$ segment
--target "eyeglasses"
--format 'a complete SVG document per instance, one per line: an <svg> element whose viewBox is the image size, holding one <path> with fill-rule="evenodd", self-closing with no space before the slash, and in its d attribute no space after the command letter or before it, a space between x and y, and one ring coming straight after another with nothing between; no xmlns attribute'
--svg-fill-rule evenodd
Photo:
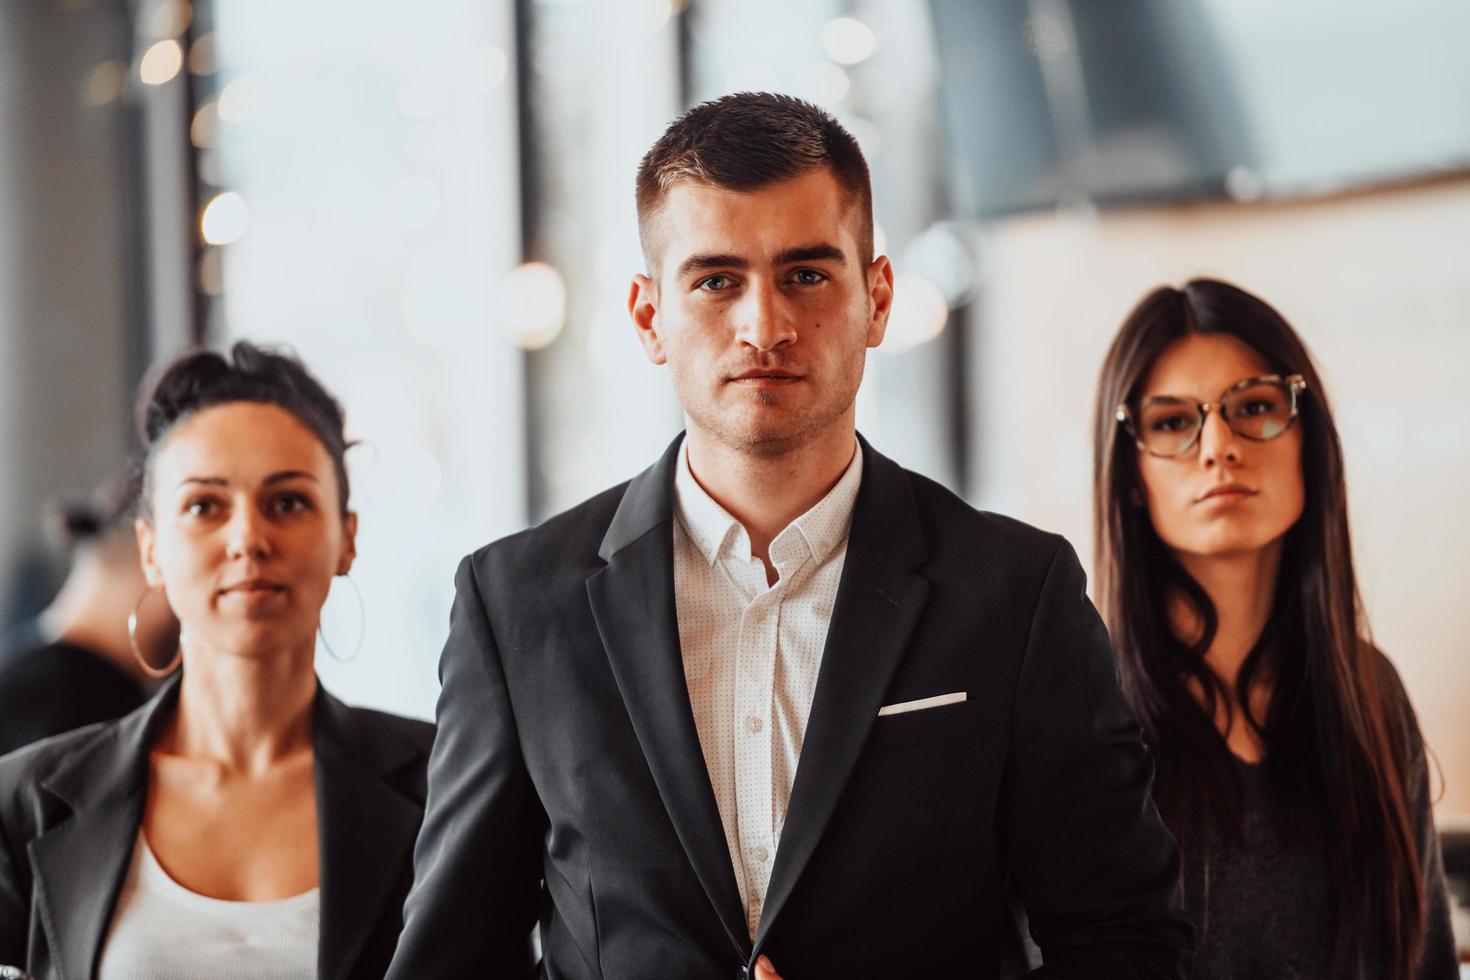
<svg viewBox="0 0 1470 980"><path fill-rule="evenodd" d="M1201 403L1192 398L1175 396L1154 396L1141 400L1135 408L1126 403L1118 405L1115 415L1133 437L1139 449L1160 457L1172 458L1188 454L1197 444L1209 411L1215 408L1232 431L1250 441L1265 442L1284 435L1297 421L1299 394L1307 388L1305 380L1299 373L1284 377L1274 374L1244 379L1224 390L1215 403Z"/></svg>

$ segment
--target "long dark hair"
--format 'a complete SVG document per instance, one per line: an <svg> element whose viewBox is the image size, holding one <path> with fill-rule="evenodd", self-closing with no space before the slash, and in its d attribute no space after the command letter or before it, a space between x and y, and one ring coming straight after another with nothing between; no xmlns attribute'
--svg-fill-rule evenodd
<svg viewBox="0 0 1470 980"><path fill-rule="evenodd" d="M1411 713L1400 710L1392 670L1368 640L1353 568L1342 451L1322 382L1303 343L1281 315L1261 299L1225 282L1196 278L1180 288L1161 287L1148 294L1126 318L1104 361L1097 394L1094 451L1094 532L1099 598L1119 656L1122 679L1158 763L1155 799L1189 859L1210 863L1208 828L1218 828L1227 840L1240 839L1239 779L1214 719L1235 703L1266 745L1266 775L1277 798L1292 801L1293 831L1321 839L1334 884L1334 975L1365 939L1382 953L1386 980L1408 980L1419 955L1425 902L1408 794L1408 776L1417 735ZM1248 345L1279 375L1301 374L1308 384L1300 403L1305 508L1286 536L1269 624L1240 669L1234 693L1204 660L1218 628L1217 613L1208 596L1156 534L1145 508L1136 504L1140 486L1138 448L1114 416L1117 405L1131 404L1164 347L1192 334L1233 336ZM1198 642L1186 643L1172 630L1169 602L1182 598L1204 627ZM1249 691L1264 669L1274 681L1266 718L1253 718Z"/></svg>

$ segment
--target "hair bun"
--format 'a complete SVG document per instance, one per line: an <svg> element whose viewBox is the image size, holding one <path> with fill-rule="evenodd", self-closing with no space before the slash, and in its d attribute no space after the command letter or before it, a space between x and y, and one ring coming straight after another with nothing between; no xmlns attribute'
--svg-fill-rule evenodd
<svg viewBox="0 0 1470 980"><path fill-rule="evenodd" d="M98 536L104 530L104 521L102 515L89 504L80 503L60 504L59 511L59 520L61 529L68 543L73 544Z"/></svg>
<svg viewBox="0 0 1470 980"><path fill-rule="evenodd" d="M338 501L342 514L347 513L349 489L344 456L348 444L344 432L344 414L340 405L294 354L238 340L227 355L208 350L192 350L165 365L152 383L143 385L137 409L138 428L144 447L142 496L147 497L146 473L154 453L173 427L188 416L211 407L236 403L272 404L292 414L319 439L332 459L338 482Z"/></svg>

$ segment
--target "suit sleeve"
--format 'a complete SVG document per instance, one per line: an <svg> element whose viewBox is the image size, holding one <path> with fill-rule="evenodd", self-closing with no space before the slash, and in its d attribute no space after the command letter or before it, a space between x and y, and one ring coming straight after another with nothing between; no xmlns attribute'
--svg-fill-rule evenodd
<svg viewBox="0 0 1470 980"><path fill-rule="evenodd" d="M530 933L536 917L540 891L543 813L524 763L501 662L471 557L458 568L450 631L440 662L441 693L437 708L437 732L430 755L425 815L414 853L414 883L405 904L405 924L388 976L400 980L418 980L425 977L526 976Z"/></svg>
<svg viewBox="0 0 1470 980"><path fill-rule="evenodd" d="M1085 577L1070 545L1060 541L1035 606L1026 652L1017 683L1003 818L1012 874L1044 963L1031 977L1049 980L1161 980L1184 977L1193 931L1183 913L1177 845L1162 823L1151 797L1152 762L1134 715L1123 697L1107 632L1085 593Z"/></svg>
<svg viewBox="0 0 1470 980"><path fill-rule="evenodd" d="M31 755L29 749L0 758L0 966L28 967L29 938L32 916L32 870L28 861L26 842L35 836L26 815L28 795L25 790L31 782L27 765L20 758L21 754Z"/></svg>
<svg viewBox="0 0 1470 980"><path fill-rule="evenodd" d="M29 902L23 893L4 826L0 823L0 966L22 966L26 965L27 947L26 931L29 918Z"/></svg>

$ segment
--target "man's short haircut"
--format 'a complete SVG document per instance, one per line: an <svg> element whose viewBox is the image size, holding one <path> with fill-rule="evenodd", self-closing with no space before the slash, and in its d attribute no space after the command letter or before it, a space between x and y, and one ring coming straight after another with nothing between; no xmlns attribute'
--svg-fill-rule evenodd
<svg viewBox="0 0 1470 980"><path fill-rule="evenodd" d="M868 167L856 140L827 112L803 100L779 93L735 93L694 107L672 123L644 157L637 173L636 194L640 239L650 275L657 275L655 250L650 227L673 185L683 180L731 190L752 191L826 167L858 210L857 245L864 268L873 258L872 194Z"/></svg>

